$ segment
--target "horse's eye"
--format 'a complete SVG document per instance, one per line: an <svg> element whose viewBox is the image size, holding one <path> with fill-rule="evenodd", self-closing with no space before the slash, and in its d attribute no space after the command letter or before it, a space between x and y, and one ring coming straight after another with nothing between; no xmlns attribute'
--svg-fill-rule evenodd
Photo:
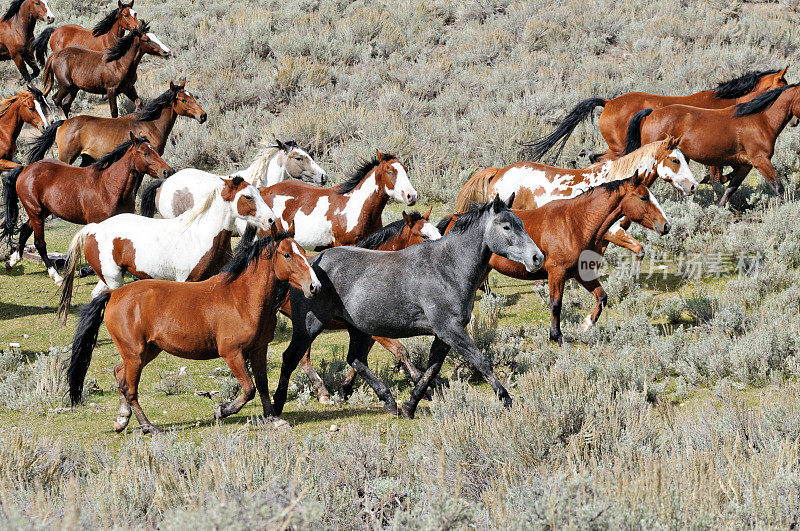
<svg viewBox="0 0 800 531"><path fill-rule="evenodd" d="M677 158L673 158L672 161L674 164L678 164L679 162Z"/></svg>
<svg viewBox="0 0 800 531"><path fill-rule="evenodd" d="M302 161L303 159L303 157L301 156L297 156L293 158L297 159L295 160Z"/></svg>
<svg viewBox="0 0 800 531"><path fill-rule="evenodd" d="M645 202L649 201L649 197L645 196L640 196L640 199L644 202Z"/></svg>
<svg viewBox="0 0 800 531"><path fill-rule="evenodd" d="M284 255L283 255L285 259L289 259L290 258L290 254L288 253L284 253Z"/></svg>
<svg viewBox="0 0 800 531"><path fill-rule="evenodd" d="M507 231L510 231L511 229L510 225L504 225L502 228Z"/></svg>

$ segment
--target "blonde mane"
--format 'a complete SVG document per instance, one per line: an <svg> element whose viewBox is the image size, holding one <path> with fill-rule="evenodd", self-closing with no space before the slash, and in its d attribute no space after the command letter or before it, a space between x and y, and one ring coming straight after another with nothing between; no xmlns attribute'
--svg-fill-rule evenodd
<svg viewBox="0 0 800 531"><path fill-rule="evenodd" d="M281 149L274 145L268 145L261 150L249 167L234 174L240 176L246 181L254 186L258 187L263 185L269 164L271 160Z"/></svg>
<svg viewBox="0 0 800 531"><path fill-rule="evenodd" d="M0 100L0 117L4 116L6 113L15 102L29 94L24 91L21 91L17 93L6 97Z"/></svg>
<svg viewBox="0 0 800 531"><path fill-rule="evenodd" d="M668 140L663 140L649 143L634 151L633 152L611 162L608 173L609 180L620 180L630 178L637 169L641 169L640 166L641 162L649 157L655 162L658 151L667 145ZM602 162L592 166L601 167Z"/></svg>

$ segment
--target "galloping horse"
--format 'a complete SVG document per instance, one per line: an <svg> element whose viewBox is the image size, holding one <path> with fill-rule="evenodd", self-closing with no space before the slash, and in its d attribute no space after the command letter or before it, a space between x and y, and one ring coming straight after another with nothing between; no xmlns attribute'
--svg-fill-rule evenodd
<svg viewBox="0 0 800 531"><path fill-rule="evenodd" d="M748 101L761 94L786 85L785 74L789 66L783 69L747 73L740 77L718 85L715 89L703 91L686 96L667 96L638 92L625 93L613 99L589 98L579 103L556 128L554 132L547 136L536 140L531 144L533 160L539 160L551 149L560 143L553 160L558 158L567 140L578 124L591 115L595 107L600 106L604 107L599 119L600 132L608 145L608 151L598 156L592 157L594 162L612 160L626 153L626 138L628 124L636 113L647 108L654 109L674 104L680 104L711 109L718 109Z"/></svg>
<svg viewBox="0 0 800 531"><path fill-rule="evenodd" d="M41 92L33 86L28 85L28 90L19 92L13 95L0 100L0 171L7 171L13 169L20 164L12 160L15 153L17 145L16 141L25 122L43 130L49 124L44 109L49 108Z"/></svg>
<svg viewBox="0 0 800 531"><path fill-rule="evenodd" d="M285 403L290 376L313 341L333 319L345 323L350 337L347 361L369 384L384 403L384 407L389 413L397 414L396 404L390 391L367 366L367 355L374 342L372 336L398 338L433 334L429 366L412 391L410 400L402 405L403 415L413 417L419 400L425 395L432 379L437 376L447 352L453 348L480 371L507 407L512 401L507 391L493 373L491 366L464 329L470 320L476 289L486 274L491 253L495 253L521 263L531 272L541 267L543 255L524 230L521 220L510 211L500 198L462 216L449 233L440 239L421 243L399 251L377 251L348 246L342 246L324 250L313 259L313 267L322 283L321 290L313 300L305 300L297 290L289 290L292 313L292 340L284 353L279 384L273 397L275 413L280 414Z"/></svg>
<svg viewBox="0 0 800 531"><path fill-rule="evenodd" d="M794 120L795 126L800 119L800 87L796 84L772 90L750 101L722 109L704 109L683 105L671 105L654 110L646 109L637 113L631 121L628 133L628 150L636 149L643 142L650 142L672 136L680 136L679 149L690 159L709 166L720 166L728 165L734 167L725 191L719 202L720 206L725 205L732 193L736 191L754 166L781 196L784 192L784 186L771 161L776 140L785 127Z"/></svg>
<svg viewBox="0 0 800 531"><path fill-rule="evenodd" d="M13 60L25 81L29 82L39 74L39 69L32 52L32 45L34 38L34 30L37 20L45 21L48 25L54 21L54 17L48 6L47 0L13 0L9 8L0 21L0 60ZM26 64L32 68L32 74L28 73Z"/></svg>
<svg viewBox="0 0 800 531"><path fill-rule="evenodd" d="M44 221L51 213L71 223L85 224L99 222L117 214L134 212L136 194L145 173L154 177L165 177L172 173L172 169L156 152L145 138L136 138L131 134L129 140L91 166L83 168L71 166L56 160L41 160L24 167L20 165L8 174L4 182L5 217L0 238L7 238L10 244L14 234L19 230L19 241L6 266L9 270L20 261L25 243L33 232L35 245L52 279L58 284L63 280L48 256L44 236ZM20 228L16 228L19 214L18 197L30 219Z"/></svg>
<svg viewBox="0 0 800 531"><path fill-rule="evenodd" d="M327 182L327 174L306 151L298 147L294 141L282 142L276 139L276 143L262 151L247 169L234 173L254 186L259 187L266 183L270 185L292 178L323 185ZM213 187L220 176L193 168L187 168L177 172L167 180L155 180L144 190L142 198L142 214L151 218L157 210L165 218L175 217L190 209Z"/></svg>
<svg viewBox="0 0 800 531"><path fill-rule="evenodd" d="M62 111L65 118L69 117L70 108L77 94L81 90L94 94L108 95L111 117L118 117L117 95L124 94L140 108L141 102L135 87L138 66L145 54L154 55L167 58L171 53L150 30L147 22L142 22L138 27L104 51L97 51L81 46L70 46L51 55L47 60L43 74L44 84L44 94L48 95L53 89L55 79L58 83L58 90L53 99L56 104Z"/></svg>
<svg viewBox="0 0 800 531"><path fill-rule="evenodd" d="M167 139L179 115L195 119L201 124L206 121L207 115L189 91L185 90L185 82L178 84L171 82L169 89L138 111L119 118L111 118L83 115L53 123L33 144L31 151L42 159L55 142L58 146L59 160L71 164L80 156L84 165L100 158L124 141L132 130L136 136L143 136L149 139L152 146L159 154L163 155Z"/></svg>
<svg viewBox="0 0 800 531"><path fill-rule="evenodd" d="M573 197L603 183L627 179L637 172L642 177L646 186L651 186L658 176L670 184L685 196L693 194L699 187L684 156L678 148L680 139L670 137L665 140L650 143L616 160L596 164L577 170L553 167L531 162L520 162L502 169L490 168L477 173L465 183L456 200L456 212L463 212L469 209L473 202L485 202L497 195L506 201L513 192L516 198L514 206L524 210L535 209L553 200ZM615 223L603 237L605 241L624 247L634 253L638 265L644 255L644 246L625 230L631 225L628 220L622 219L619 223Z"/></svg>
<svg viewBox="0 0 800 531"><path fill-rule="evenodd" d="M89 224L75 235L69 247L65 279L62 285L61 302L57 313L65 325L70 306L75 272L85 252L87 261L100 280L92 292L93 297L108 289L115 289L121 286L126 271L138 278L153 278L178 281L201 281L217 274L232 256L231 237L235 220L240 219L265 231L269 231L276 218L260 196L257 189L240 178L220 179L216 189L203 204L175 219L153 219L131 214L119 214L98 223Z"/></svg>
<svg viewBox="0 0 800 531"><path fill-rule="evenodd" d="M162 431L147 419L138 402L138 385L143 368L163 351L184 359L207 360L222 357L242 387L239 398L215 407L214 417L220 419L236 413L259 392L265 417L272 418L267 379L267 348L274 336L277 303L286 295L286 282L309 298L319 291L320 284L303 251L291 238L282 234L260 240L234 258L221 273L203 282L187 283L162 280L142 280L99 295L83 308L73 343L68 376L70 395L73 405L81 400L84 380L89 367L99 328L104 320L110 336L122 358L122 362L114 370L120 396L120 409L113 428L119 433L128 425L132 409L145 433ZM252 365L255 387L248 371L247 360Z"/></svg>
<svg viewBox="0 0 800 531"><path fill-rule="evenodd" d="M51 27L44 30L32 43L32 49L39 64L45 64L48 51L48 47L55 52L72 45L79 45L93 50L100 51L107 49L124 36L125 30L135 30L140 23L136 12L133 8L134 0L127 4L118 0L118 7L109 13L90 30L76 24L67 24L57 28Z"/></svg>

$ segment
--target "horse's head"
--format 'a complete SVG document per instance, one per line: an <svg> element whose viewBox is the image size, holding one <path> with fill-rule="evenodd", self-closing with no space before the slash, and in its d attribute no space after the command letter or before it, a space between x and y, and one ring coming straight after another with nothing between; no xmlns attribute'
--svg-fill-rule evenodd
<svg viewBox="0 0 800 531"><path fill-rule="evenodd" d="M407 168L397 158L394 154L384 154L377 150L377 158L378 164L374 170L377 185L384 188L390 197L411 206L415 204L418 198L418 194L412 185L407 174Z"/></svg>
<svg viewBox="0 0 800 531"><path fill-rule="evenodd" d="M671 185L685 196L689 196L693 194L697 191L699 184L694 177L687 161L685 157L678 147L682 137L668 137L656 153L655 171L658 176Z"/></svg>
<svg viewBox="0 0 800 531"><path fill-rule="evenodd" d="M172 102L173 109L176 114L192 118L203 124L207 119L207 114L198 103L193 95L185 89L185 80L178 84L170 81L170 89L173 95Z"/></svg>
<svg viewBox="0 0 800 531"><path fill-rule="evenodd" d="M29 16L42 21L48 24L54 23L54 16L48 5L47 0L28 0L25 5L29 11Z"/></svg>
<svg viewBox="0 0 800 531"><path fill-rule="evenodd" d="M524 265L528 272L534 272L542 266L544 259L542 252L527 233L521 219L510 210L515 194L511 193L507 204L497 195L488 206L489 218L487 230L485 234L485 240L490 252ZM457 223L452 230L457 230Z"/></svg>
<svg viewBox="0 0 800 531"><path fill-rule="evenodd" d="M273 239L279 242L274 252L274 269L276 277L280 280L288 283L292 286L303 291L305 297L310 298L320 292L321 284L309 262L305 252L293 238L294 230L294 222L288 230L289 236L281 239L274 224L271 230Z"/></svg>
<svg viewBox="0 0 800 531"><path fill-rule="evenodd" d="M428 240L437 240L442 236L436 226L430 223L429 219L432 209L429 209L426 213L421 215L417 212L410 214L403 211L402 216L403 216L404 226L400 234L400 240L404 242L404 246L407 247Z"/></svg>
<svg viewBox="0 0 800 531"><path fill-rule="evenodd" d="M274 213L266 203L257 189L242 178L237 176L230 179L223 179L224 185L221 195L224 201L229 203L233 216L238 219L244 219L247 223L265 231L270 230L275 223L276 217Z"/></svg>
<svg viewBox="0 0 800 531"><path fill-rule="evenodd" d="M18 94L19 102L19 114L21 119L25 122L34 126L43 131L49 124L46 114L45 109L50 109L41 91L29 84L26 91L22 91Z"/></svg>
<svg viewBox="0 0 800 531"><path fill-rule="evenodd" d="M118 0L117 19L119 22L122 29L132 31L139 27L140 23L137 12L133 8L134 1L133 0L128 4L123 3L121 0Z"/></svg>
<svg viewBox="0 0 800 531"><path fill-rule="evenodd" d="M167 58L171 57L171 50L160 41L150 30L149 24L143 21L139 25L132 33L140 38L140 45L142 53Z"/></svg>
<svg viewBox="0 0 800 531"><path fill-rule="evenodd" d="M162 158L145 137L136 138L131 131L130 136L131 145L129 149L133 151L132 163L137 172L149 175L155 178L166 178L172 175L174 171Z"/></svg>
<svg viewBox="0 0 800 531"><path fill-rule="evenodd" d="M282 142L276 138L276 145L283 153L285 157L285 172L293 178L314 184L325 186L328 180L327 174L314 160L306 151L298 147L294 140Z"/></svg>
<svg viewBox="0 0 800 531"><path fill-rule="evenodd" d="M640 224L646 228L656 231L660 236L668 233L671 227L662 208L642 179L637 171L632 178L622 182L619 189L624 193L620 206L623 214L632 221Z"/></svg>

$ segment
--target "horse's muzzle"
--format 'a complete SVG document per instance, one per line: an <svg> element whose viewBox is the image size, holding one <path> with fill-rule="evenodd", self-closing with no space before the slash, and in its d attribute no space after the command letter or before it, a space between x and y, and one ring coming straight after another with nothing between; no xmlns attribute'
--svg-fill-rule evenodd
<svg viewBox="0 0 800 531"><path fill-rule="evenodd" d="M412 206L416 204L418 197L418 195L416 191L414 192L407 192L405 195L406 201L405 201L408 206Z"/></svg>
<svg viewBox="0 0 800 531"><path fill-rule="evenodd" d="M53 16L50 16L46 17L45 21L48 25L53 23L54 22L54 18Z"/></svg>
<svg viewBox="0 0 800 531"><path fill-rule="evenodd" d="M201 124L205 123L207 120L207 114L205 113L202 114L198 116L200 117L197 117L198 122Z"/></svg>
<svg viewBox="0 0 800 531"><path fill-rule="evenodd" d="M175 174L175 170L170 167L165 169L162 172L162 178L166 179L174 174Z"/></svg>
<svg viewBox="0 0 800 531"><path fill-rule="evenodd" d="M539 270L543 266L544 258L543 254L541 252L537 252L532 258L529 263L523 264L528 272L532 273Z"/></svg>
<svg viewBox="0 0 800 531"><path fill-rule="evenodd" d="M669 233L671 229L671 225L668 221L663 223L658 223L654 224L656 230L661 236L665 235Z"/></svg>

